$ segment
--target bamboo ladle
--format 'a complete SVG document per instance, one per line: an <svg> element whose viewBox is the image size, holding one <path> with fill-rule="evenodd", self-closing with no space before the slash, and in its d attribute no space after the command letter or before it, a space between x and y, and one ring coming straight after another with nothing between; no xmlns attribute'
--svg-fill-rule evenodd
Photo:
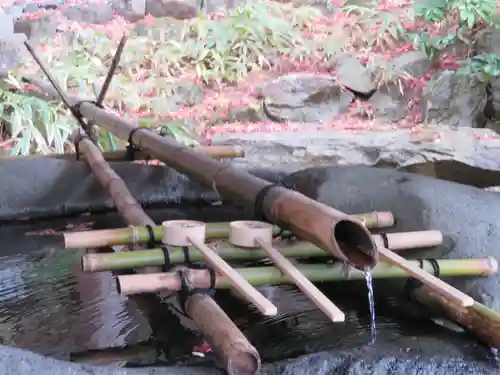
<svg viewBox="0 0 500 375"><path fill-rule="evenodd" d="M167 245L183 247L188 246L194 246L202 253L208 263L220 273L228 278L232 283L235 288L265 316L273 316L277 315L277 307L268 300L262 294L237 272L223 259L213 250L205 245L206 226L203 222L187 220L175 220L171 221L166 221L162 223L163 231L162 243Z"/></svg>
<svg viewBox="0 0 500 375"><path fill-rule="evenodd" d="M321 310L334 322L341 322L345 321L345 314L334 304L308 279L277 249L273 247L272 243L273 235L273 226L269 223L254 221L236 221L230 223L229 241L232 245L248 249L248 251L256 250L262 248L278 269L297 285L300 290L315 303L317 307Z"/></svg>
<svg viewBox="0 0 500 375"><path fill-rule="evenodd" d="M474 305L474 299L440 279L420 268L413 265L405 259L384 247L378 247L379 255L382 260L386 263L394 265L399 267L415 278L432 289L437 293L450 299L454 302L463 307L468 307Z"/></svg>

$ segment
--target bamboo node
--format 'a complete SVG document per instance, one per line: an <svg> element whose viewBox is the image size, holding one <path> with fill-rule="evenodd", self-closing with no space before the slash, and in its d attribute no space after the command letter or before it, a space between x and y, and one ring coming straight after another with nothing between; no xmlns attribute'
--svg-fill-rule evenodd
<svg viewBox="0 0 500 375"><path fill-rule="evenodd" d="M205 241L206 226L203 222L187 220L173 220L171 221L166 221L162 223L163 232L162 237L162 243L167 245L183 247L192 245L195 242L204 243Z"/></svg>
<svg viewBox="0 0 500 375"><path fill-rule="evenodd" d="M230 223L229 241L232 245L245 248L256 248L260 247L258 239L268 243L272 243L273 233L273 226L269 223L257 221L234 221Z"/></svg>
<svg viewBox="0 0 500 375"><path fill-rule="evenodd" d="M132 225L128 226L131 228L131 243L134 245L139 243L139 234L137 229L136 226Z"/></svg>

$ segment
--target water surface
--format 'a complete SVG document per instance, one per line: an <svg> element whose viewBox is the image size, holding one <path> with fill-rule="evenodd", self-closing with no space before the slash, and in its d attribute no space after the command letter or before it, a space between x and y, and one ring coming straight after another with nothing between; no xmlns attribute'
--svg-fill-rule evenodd
<svg viewBox="0 0 500 375"><path fill-rule="evenodd" d="M194 348L202 342L193 324L166 305L142 299L128 299L117 294L113 275L108 272L84 275L80 270L80 260L83 250L44 249L40 244L26 248L26 244L18 248L10 242L10 247L0 246L0 339L6 344L62 359L75 359L105 364L121 360L129 365L176 364L196 364L214 359L209 355L203 358L193 355ZM319 284L320 289L346 313L346 323L333 323L303 294L292 285L259 288L278 308L280 315L272 318L264 318L245 302L235 297L228 291L217 291L216 300L258 349L264 361L278 360L329 349L368 346L376 347L399 337L434 335L444 329L418 316L409 317L400 305L399 297L387 293L374 282L374 301L369 301L366 281L355 281ZM374 336L370 303L376 305L377 327L377 343L371 343ZM176 302L174 296L167 301Z"/></svg>

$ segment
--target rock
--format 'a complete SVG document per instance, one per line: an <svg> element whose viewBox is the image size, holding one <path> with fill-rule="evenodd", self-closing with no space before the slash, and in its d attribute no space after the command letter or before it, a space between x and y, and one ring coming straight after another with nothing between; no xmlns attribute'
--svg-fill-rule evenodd
<svg viewBox="0 0 500 375"><path fill-rule="evenodd" d="M423 92L423 97L421 102L424 121L461 127L470 127L477 128L486 126L486 119L484 115L484 111L487 103L487 98L486 83L474 77L465 77L460 75L453 71L443 71L436 74L431 81L429 81Z"/></svg>
<svg viewBox="0 0 500 375"><path fill-rule="evenodd" d="M30 13L35 13L39 11L40 9L39 5L36 3L28 3L24 6L23 13L27 14Z"/></svg>
<svg viewBox="0 0 500 375"><path fill-rule="evenodd" d="M134 31L135 35L149 38L153 40L159 41L172 40L180 40L185 25L184 21L176 19L169 17L156 18L152 24L150 20L141 20L136 23L134 27Z"/></svg>
<svg viewBox="0 0 500 375"><path fill-rule="evenodd" d="M203 6L202 10L204 13L223 12L233 9L245 4L245 0L203 0Z"/></svg>
<svg viewBox="0 0 500 375"><path fill-rule="evenodd" d="M244 108L229 109L228 122L254 123L264 122L269 120L266 115L262 106L262 105L255 104Z"/></svg>
<svg viewBox="0 0 500 375"><path fill-rule="evenodd" d="M146 13L151 15L155 17L170 17L181 20L194 18L198 16L201 9L202 1L200 0L146 0Z"/></svg>
<svg viewBox="0 0 500 375"><path fill-rule="evenodd" d="M12 15L5 13L0 7L0 38L7 37L11 36L14 32L14 18Z"/></svg>
<svg viewBox="0 0 500 375"><path fill-rule="evenodd" d="M204 93L203 88L198 85L194 83L188 82L179 82L176 87L174 93L171 97L173 97L178 105L187 107L191 107L202 102L204 97Z"/></svg>
<svg viewBox="0 0 500 375"><path fill-rule="evenodd" d="M400 89L395 84L391 84L386 86L384 85L369 98L368 102L374 109L374 118L382 120L386 122L393 123L401 120L409 114L408 103L410 93L408 92L401 93Z"/></svg>
<svg viewBox="0 0 500 375"><path fill-rule="evenodd" d="M53 9L51 10L57 9L66 1L64 0L47 0L43 1L39 1L38 4L39 8L46 9Z"/></svg>
<svg viewBox="0 0 500 375"><path fill-rule="evenodd" d="M111 2L113 9L117 14L121 16L126 20L130 22L136 22L143 18L146 14L146 0L115 0Z"/></svg>
<svg viewBox="0 0 500 375"><path fill-rule="evenodd" d="M500 29L490 28L483 32L481 36L476 43L476 54L491 53L500 53ZM490 104L493 112L494 113L490 114L500 120L500 77L490 77Z"/></svg>
<svg viewBox="0 0 500 375"><path fill-rule="evenodd" d="M106 3L102 4L83 3L81 4L76 4L61 8L61 14L69 20L81 23L94 24L104 24L112 20L114 16L114 12L113 8L110 4Z"/></svg>
<svg viewBox="0 0 500 375"><path fill-rule="evenodd" d="M11 35L0 38L0 76L6 76L10 70L14 69L20 66L22 62L29 58L29 54L25 47L23 44L27 37L23 34L13 34Z"/></svg>
<svg viewBox="0 0 500 375"><path fill-rule="evenodd" d="M326 75L296 74L289 74L278 78L270 82L260 89L260 94L263 98L264 109L268 117L274 121L279 122L302 122L306 123L321 122L327 122L333 119L340 114L347 111L354 98L353 94L344 90L334 77Z"/></svg>
<svg viewBox="0 0 500 375"><path fill-rule="evenodd" d="M202 102L204 95L203 89L199 86L193 83L187 82L178 82L172 89L172 91L166 98L161 96L152 98L149 104L151 108L151 113L166 115L177 111L184 107L191 107Z"/></svg>
<svg viewBox="0 0 500 375"><path fill-rule="evenodd" d="M4 9L5 13L11 15L13 18L18 19L23 16L23 12L24 6L19 4L15 4L7 8L6 6Z"/></svg>
<svg viewBox="0 0 500 375"><path fill-rule="evenodd" d="M357 164L398 168L406 167L416 164L444 160L456 160L478 168L500 171L500 139L494 131L487 129L461 128L459 132L455 127L441 125L425 128L417 131L405 129L377 128L360 132L346 132L345 130L309 131L305 128L299 132L218 132L216 127L209 130L208 134L214 144L230 144L245 146L245 160L236 159L234 163L267 167L292 165L303 168L316 165L347 164Z"/></svg>
<svg viewBox="0 0 500 375"><path fill-rule="evenodd" d="M319 13L319 15L331 16L335 14L338 9L338 5L333 3L335 1L321 0L279 0L279 2L286 3L291 3L293 6L298 8L302 7L315 8Z"/></svg>
<svg viewBox="0 0 500 375"><path fill-rule="evenodd" d="M370 72L356 57L350 55L346 55L335 61L335 67L337 83L344 86L357 93L368 95L377 89Z"/></svg>
<svg viewBox="0 0 500 375"><path fill-rule="evenodd" d="M396 71L402 71L408 74L413 77L420 77L431 71L433 63L425 54L419 51L410 51L403 54L393 59L392 63L394 64Z"/></svg>
<svg viewBox="0 0 500 375"><path fill-rule="evenodd" d="M55 12L51 12L39 18L35 18L31 19L27 18L20 19L15 22L14 29L15 33L20 33L25 34L28 39L36 43L41 41L49 37L53 37L57 32L58 28L58 23L55 19Z"/></svg>

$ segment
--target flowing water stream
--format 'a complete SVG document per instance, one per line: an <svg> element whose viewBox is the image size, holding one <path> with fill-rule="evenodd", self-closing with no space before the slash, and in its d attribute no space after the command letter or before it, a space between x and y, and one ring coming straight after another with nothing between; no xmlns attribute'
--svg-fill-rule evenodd
<svg viewBox="0 0 500 375"><path fill-rule="evenodd" d="M370 268L364 269L364 274L368 291L368 296L369 306L371 321L371 344L374 344L376 341L376 320L375 305L372 274Z"/></svg>

